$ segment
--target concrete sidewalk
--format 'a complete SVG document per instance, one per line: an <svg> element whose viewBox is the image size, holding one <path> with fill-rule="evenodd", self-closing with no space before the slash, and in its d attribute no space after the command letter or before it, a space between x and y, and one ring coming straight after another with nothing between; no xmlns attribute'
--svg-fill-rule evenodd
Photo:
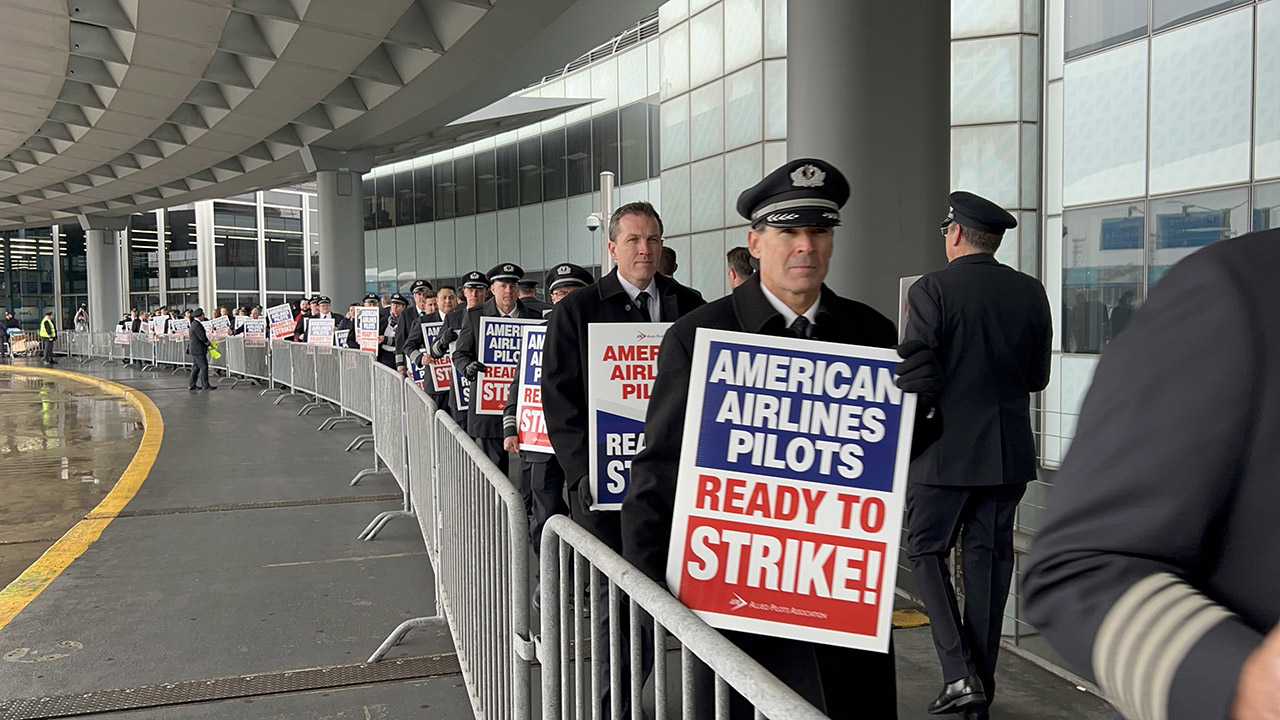
<svg viewBox="0 0 1280 720"><path fill-rule="evenodd" d="M349 425L317 433L323 413L297 417L298 401L287 400L277 407L248 385L211 392L187 392L185 376L66 362L62 368L109 378L145 392L162 411L165 437L155 464L136 496L94 544L0 633L0 698L12 699L91 693L101 698L106 717L133 718L465 718L472 714L447 630L413 631L390 659L439 654L419 676L389 679L377 673L396 668L354 669L402 619L433 613L430 569L416 522L395 519L374 542L359 542L355 536L376 513L399 506L395 481L386 475L370 477L353 489L348 480L373 462L370 447L348 453L342 451L359 430ZM996 719L1101 720L1114 716L1103 702L1031 663L1008 653L1002 656L1000 695L991 713ZM942 680L926 626L895 631L900 719L922 718ZM101 692L201 680L158 692L171 692L163 707L111 712L111 702L133 694ZM191 703L191 688L236 688L236 682L266 682L272 690L247 697ZM288 678L349 676L368 681L291 688ZM271 674L254 681L238 679L253 672ZM309 668L330 668L317 675L304 672Z"/></svg>

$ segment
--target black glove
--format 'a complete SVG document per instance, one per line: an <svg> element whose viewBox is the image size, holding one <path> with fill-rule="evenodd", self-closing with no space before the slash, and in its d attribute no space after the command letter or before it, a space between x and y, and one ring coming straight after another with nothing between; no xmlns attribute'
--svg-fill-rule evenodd
<svg viewBox="0 0 1280 720"><path fill-rule="evenodd" d="M473 361L465 367L464 373L469 380L474 381L479 373L485 371L485 367L480 361Z"/></svg>
<svg viewBox="0 0 1280 720"><path fill-rule="evenodd" d="M909 340L898 346L897 350L903 361L896 366L897 386L904 391L918 394L923 404L934 405L942 389L940 365L934 352L923 340Z"/></svg>
<svg viewBox="0 0 1280 720"><path fill-rule="evenodd" d="M457 331L453 328L444 328L438 338L438 342L443 344L446 347L457 339L458 335Z"/></svg>

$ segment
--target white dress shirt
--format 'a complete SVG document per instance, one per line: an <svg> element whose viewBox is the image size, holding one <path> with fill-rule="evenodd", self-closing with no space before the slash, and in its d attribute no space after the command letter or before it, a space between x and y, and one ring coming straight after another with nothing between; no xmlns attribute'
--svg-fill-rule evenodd
<svg viewBox="0 0 1280 720"><path fill-rule="evenodd" d="M640 292L647 292L649 296L648 304L649 314L652 322L661 322L661 304L657 294L656 283L652 278L647 288L643 290L630 283L621 273L617 273L617 277L622 287L627 294L632 303L636 303L636 298Z"/></svg>
<svg viewBox="0 0 1280 720"><path fill-rule="evenodd" d="M783 316L786 327L790 328L795 321L800 316L769 290L762 282L760 287L767 301ZM816 317L820 303L816 301L802 314L810 323L811 327L816 327Z"/></svg>

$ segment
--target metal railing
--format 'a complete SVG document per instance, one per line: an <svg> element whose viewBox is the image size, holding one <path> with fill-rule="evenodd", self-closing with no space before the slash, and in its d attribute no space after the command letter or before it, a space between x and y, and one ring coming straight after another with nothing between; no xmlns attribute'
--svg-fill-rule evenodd
<svg viewBox="0 0 1280 720"><path fill-rule="evenodd" d="M755 715L776 720L819 718L819 711L596 538L566 517L551 518L543 532L541 569L542 613L532 617L530 583L532 551L525 507L519 491L447 412L438 409L427 393L365 352L343 348L322 348L271 340L260 356L262 365L253 369L242 337L224 342L227 373L235 377L260 377L282 392L332 403L349 417L373 422L374 468L357 474L352 483L375 473L390 473L404 493L402 509L380 513L359 536L370 541L394 517L416 518L435 577L435 614L402 622L369 659L376 663L413 628L448 624L476 717L519 720L535 717L532 696L535 659L542 659L542 718L620 716L624 702L638 709L647 669L642 661L642 647L651 639L655 679L665 679L668 671L667 637L679 640L679 708L669 715L667 683L655 680L657 720L676 715L727 717L730 692L735 691L755 707ZM189 365L184 343L133 337L129 346L131 360L154 365Z"/></svg>

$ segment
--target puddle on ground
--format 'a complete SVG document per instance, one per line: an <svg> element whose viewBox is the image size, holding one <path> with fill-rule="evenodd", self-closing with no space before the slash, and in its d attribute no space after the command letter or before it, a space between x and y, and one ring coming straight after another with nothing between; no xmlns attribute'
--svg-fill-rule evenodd
<svg viewBox="0 0 1280 720"><path fill-rule="evenodd" d="M66 381L55 381L22 372L20 368L0 368L0 588L9 583L108 494L137 450L143 431L140 414L125 399L108 394L94 386Z"/></svg>

